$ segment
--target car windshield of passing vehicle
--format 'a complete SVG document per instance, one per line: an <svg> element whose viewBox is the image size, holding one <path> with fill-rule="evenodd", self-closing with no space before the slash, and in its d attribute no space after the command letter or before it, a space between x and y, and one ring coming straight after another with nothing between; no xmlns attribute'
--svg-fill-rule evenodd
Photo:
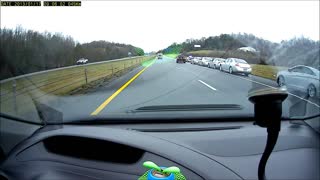
<svg viewBox="0 0 320 180"><path fill-rule="evenodd" d="M45 141L43 145L27 149L32 146L51 136L84 136L97 139L112 138L120 143L127 144L122 138L132 138L127 142L145 153L134 160L128 158L113 162L120 164L115 166L103 165L109 171L138 176L145 167L153 167L160 172L179 173L175 167L165 171L162 167L180 166L182 161L187 163L179 169L192 179L199 175L204 179L255 179L258 166L253 166L253 176L236 159L224 157L239 157L252 159L251 164L257 164L263 151L267 131L262 129L273 125L275 115L283 124L279 137L283 133L274 149L282 159L274 160L265 168L290 168L297 160L318 159L320 145L316 143L319 138L316 133L319 129L320 97L319 62L320 47L319 34L319 1L140 1L35 1L20 1L1 1L0 54L0 175L14 179L24 178L12 175L23 167L32 173L33 166L44 167L40 162L55 160L65 162L57 159L59 153L81 159L98 158L92 154L82 158L82 153L66 148L59 149L59 143L70 141L57 139ZM272 170L269 176L275 179L300 179L299 172L310 168L309 175L302 173L306 178L320 178L313 170L320 166L318 160L316 164L292 169L293 174ZM224 170L232 172L234 176L223 176L223 170L216 171L210 176L205 168L215 166L209 163L210 157L224 166ZM63 166L38 177L45 179L62 176ZM137 139L141 143L150 142L143 138L145 133L154 142L161 148L153 152L154 145L133 145ZM102 147L83 141L72 141L86 144L79 146L65 143L66 147L84 149L88 147ZM150 164L142 165L144 158L157 156L164 158L155 162L159 167ZM97 171L107 159L89 166ZM41 149L45 147L57 155L48 157ZM68 163L84 168L88 166L69 159ZM307 156L299 157L299 148L305 148ZM25 162L27 166L10 166L14 162ZM172 149L176 150L176 159L168 155ZM255 122L270 116L270 120L262 123ZM141 165L140 170L130 166L134 163ZM180 56L186 57L182 63L176 63ZM69 170L66 174L74 172L73 180L79 171ZM30 154L38 148L39 157ZM114 152L122 152L119 144ZM206 145L218 143L213 147L208 149ZM124 132L113 136L120 128ZM180 153L179 148L190 149ZM190 159L181 157L190 153ZM164 145L172 140L173 146ZM236 141L236 137L249 139ZM192 160L193 154L202 152ZM205 135L212 132L220 135ZM112 160L122 156L112 156ZM204 122L208 125L196 125ZM115 128L103 130L98 128ZM10 167L16 167L14 172ZM34 143L27 144L34 139Z"/></svg>

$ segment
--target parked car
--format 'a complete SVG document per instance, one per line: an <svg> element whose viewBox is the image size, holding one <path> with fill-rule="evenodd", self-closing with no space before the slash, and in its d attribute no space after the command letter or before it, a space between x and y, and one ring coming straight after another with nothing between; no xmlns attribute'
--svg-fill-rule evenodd
<svg viewBox="0 0 320 180"><path fill-rule="evenodd" d="M199 65L204 66L208 66L209 62L212 61L212 58L208 57L204 57L200 60L202 61L199 61Z"/></svg>
<svg viewBox="0 0 320 180"><path fill-rule="evenodd" d="M208 67L211 68L218 69L219 68L221 63L225 61L225 59L221 58L214 58L210 63L209 61Z"/></svg>
<svg viewBox="0 0 320 180"><path fill-rule="evenodd" d="M191 64L198 64L200 59L202 58L200 57L195 57L191 60Z"/></svg>
<svg viewBox="0 0 320 180"><path fill-rule="evenodd" d="M187 61L185 56L181 55L179 55L176 60L176 63L186 63L186 61Z"/></svg>
<svg viewBox="0 0 320 180"><path fill-rule="evenodd" d="M279 86L285 86L289 89L293 89L298 91L305 92L309 97L313 97L317 96L320 97L319 78L320 74L318 69L307 66L302 65L298 65L288 69L288 70L279 71L277 74L277 79L276 79Z"/></svg>
<svg viewBox="0 0 320 180"><path fill-rule="evenodd" d="M84 64L88 63L88 59L82 58L76 61L76 63L77 65Z"/></svg>
<svg viewBox="0 0 320 180"><path fill-rule="evenodd" d="M226 71L230 73L230 74L235 73L242 73L247 76L250 74L251 74L252 69L251 67L245 60L236 58L229 58L227 59L226 59L225 63L221 63L220 66L220 70L222 71Z"/></svg>

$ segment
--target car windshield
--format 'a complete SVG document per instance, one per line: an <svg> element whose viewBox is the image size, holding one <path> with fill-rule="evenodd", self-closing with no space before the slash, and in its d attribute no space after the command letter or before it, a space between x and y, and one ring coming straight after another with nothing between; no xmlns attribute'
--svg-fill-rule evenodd
<svg viewBox="0 0 320 180"><path fill-rule="evenodd" d="M2 0L1 5L0 56L1 116L40 124L76 122L82 120L103 119L134 120L145 117L159 119L172 119L188 117L223 117L227 116L252 117L254 112L253 104L247 99L250 91L267 88L286 90L289 95L283 103L283 118L308 117L319 114L319 77L308 74L298 75L287 69L300 65L319 69L319 1L151 1L79 1L79 3L47 3L43 1L37 6L14 6L20 3L6 3ZM223 61L230 58L238 62L250 65L241 66ZM204 62L214 59L222 63ZM222 108L212 108L218 106Z"/></svg>
<svg viewBox="0 0 320 180"><path fill-rule="evenodd" d="M238 63L242 63L246 64L248 63L244 60L240 59L236 59L234 60Z"/></svg>

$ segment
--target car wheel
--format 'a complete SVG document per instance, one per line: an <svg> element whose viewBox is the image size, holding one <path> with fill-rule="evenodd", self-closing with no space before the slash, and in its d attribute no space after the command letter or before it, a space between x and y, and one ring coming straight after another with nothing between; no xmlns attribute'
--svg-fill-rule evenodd
<svg viewBox="0 0 320 180"><path fill-rule="evenodd" d="M310 97L314 97L316 94L316 89L314 85L312 83L310 86L309 84L308 91L308 96Z"/></svg>
<svg viewBox="0 0 320 180"><path fill-rule="evenodd" d="M233 72L232 67L229 67L229 73L232 74Z"/></svg>
<svg viewBox="0 0 320 180"><path fill-rule="evenodd" d="M280 88L281 87L285 85L285 80L283 76L279 76L278 80L278 84Z"/></svg>

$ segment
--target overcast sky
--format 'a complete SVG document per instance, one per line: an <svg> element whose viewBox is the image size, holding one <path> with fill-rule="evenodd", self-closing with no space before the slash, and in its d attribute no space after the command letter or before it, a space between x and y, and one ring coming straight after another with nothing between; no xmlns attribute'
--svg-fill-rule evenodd
<svg viewBox="0 0 320 180"><path fill-rule="evenodd" d="M277 42L290 39L294 37L304 36L315 40L319 40L319 1L269 1L265 2L261 1L184 1L128 1L82 1L82 7L1 7L1 28L15 28L18 24L24 28L38 31L61 32L65 35L70 35L77 41L81 43L96 40L103 40L131 44L143 48L146 52L162 49L175 42L181 42L189 38L198 38L219 35L222 33L235 33L242 32L251 33L257 36L272 41Z"/></svg>

